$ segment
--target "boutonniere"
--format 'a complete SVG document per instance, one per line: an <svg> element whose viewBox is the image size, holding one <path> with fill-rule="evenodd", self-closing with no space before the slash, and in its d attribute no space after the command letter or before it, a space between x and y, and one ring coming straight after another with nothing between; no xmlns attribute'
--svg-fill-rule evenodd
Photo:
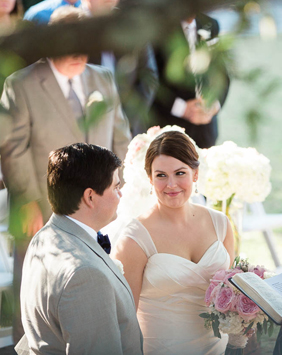
<svg viewBox="0 0 282 355"><path fill-rule="evenodd" d="M200 29L197 31L198 35L202 38L200 39L206 41L211 38L211 31L209 30L203 29Z"/></svg>
<svg viewBox="0 0 282 355"><path fill-rule="evenodd" d="M117 259L112 259L112 260L115 264L121 273L123 276L124 274L124 270L123 265L121 261Z"/></svg>
<svg viewBox="0 0 282 355"><path fill-rule="evenodd" d="M104 101L103 95L99 91L95 91L89 95L88 101L86 105L89 106L93 104L95 102L100 102Z"/></svg>
<svg viewBox="0 0 282 355"><path fill-rule="evenodd" d="M108 109L108 105L109 105L108 101L106 101L101 92L96 90L90 94L86 103L85 118L79 122L80 129L85 132L88 132L91 127L92 126L98 123L100 119L104 116Z"/></svg>

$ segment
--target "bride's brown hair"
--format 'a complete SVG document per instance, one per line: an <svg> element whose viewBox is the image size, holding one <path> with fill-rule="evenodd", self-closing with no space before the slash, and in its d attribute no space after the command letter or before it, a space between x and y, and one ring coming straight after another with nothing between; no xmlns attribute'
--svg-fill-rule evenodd
<svg viewBox="0 0 282 355"><path fill-rule="evenodd" d="M200 163L198 160L199 156L196 150L194 145L186 134L182 133L178 131L169 131L163 133L154 139L151 143L147 151L145 159L145 169L149 177L151 177L152 170L151 169L153 161L157 156L161 155L165 155L170 156L181 161L186 164L193 169L197 169Z"/></svg>

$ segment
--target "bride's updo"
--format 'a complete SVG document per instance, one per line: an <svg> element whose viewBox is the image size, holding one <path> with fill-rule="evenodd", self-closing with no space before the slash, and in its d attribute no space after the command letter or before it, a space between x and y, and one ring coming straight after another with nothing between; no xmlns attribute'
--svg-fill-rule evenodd
<svg viewBox="0 0 282 355"><path fill-rule="evenodd" d="M178 131L167 131L156 137L151 143L147 151L145 159L145 169L149 177L151 177L152 169L151 171L152 164L155 158L160 155L166 155L172 157L181 161L193 169L197 169L200 163L198 160L199 156L196 150L194 145L186 134Z"/></svg>

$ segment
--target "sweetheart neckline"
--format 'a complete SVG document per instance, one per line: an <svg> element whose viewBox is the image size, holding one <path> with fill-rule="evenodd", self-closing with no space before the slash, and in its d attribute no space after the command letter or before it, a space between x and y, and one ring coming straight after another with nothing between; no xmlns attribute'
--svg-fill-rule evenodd
<svg viewBox="0 0 282 355"><path fill-rule="evenodd" d="M208 248L197 263L184 257L175 254L167 253L160 253L158 252L152 255L149 259L155 256L160 255L167 255L175 257L180 258L195 265L198 265L202 260L209 250L218 242L222 244L224 248L224 246L223 243L219 240L217 240L213 242Z"/></svg>
<svg viewBox="0 0 282 355"><path fill-rule="evenodd" d="M137 221L139 225L143 226L142 227L146 232L150 238L155 250L155 254L151 255L149 259L155 255L162 254L167 255L171 255L182 259L191 263L195 265L198 265L201 261L212 246L217 242L218 242L222 243L223 247L225 248L224 246L222 241L218 239L211 244L204 253L198 262L196 263L191 260L188 259L175 254L165 253L159 253L151 236L149 232L145 226L136 218L132 219L136 221ZM211 217L214 226L215 228L214 222L212 218L212 216L208 208L208 211Z"/></svg>

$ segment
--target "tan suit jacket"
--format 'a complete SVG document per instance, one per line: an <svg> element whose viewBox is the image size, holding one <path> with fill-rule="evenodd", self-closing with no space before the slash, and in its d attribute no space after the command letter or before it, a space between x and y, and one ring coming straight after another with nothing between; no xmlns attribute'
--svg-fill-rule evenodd
<svg viewBox="0 0 282 355"><path fill-rule="evenodd" d="M136 315L133 295L127 282L114 263L95 240L78 225L66 217L53 214L48 222L33 238L28 248L24 262L21 295L22 322L24 327L25 335L16 348L17 353L22 355L37 354L109 355L137 355L142 354L142 337Z"/></svg>
<svg viewBox="0 0 282 355"><path fill-rule="evenodd" d="M91 126L87 135L80 129L72 111L60 88L47 60L40 60L34 64L15 73L6 79L2 100L3 105L9 112L13 121L13 130L7 143L2 150L2 168L5 181L13 201L13 197L17 200L19 205L35 200L40 202L45 222L50 217L51 211L47 201L46 172L49 152L53 150L72 143L83 142L100 145L110 149L122 159L124 159L131 137L127 119L122 111L116 88L110 71L100 66L87 65L85 70L81 75L84 93L87 100L93 91L99 91L109 103L107 111L99 122ZM86 117L91 110L91 105L86 111Z"/></svg>

